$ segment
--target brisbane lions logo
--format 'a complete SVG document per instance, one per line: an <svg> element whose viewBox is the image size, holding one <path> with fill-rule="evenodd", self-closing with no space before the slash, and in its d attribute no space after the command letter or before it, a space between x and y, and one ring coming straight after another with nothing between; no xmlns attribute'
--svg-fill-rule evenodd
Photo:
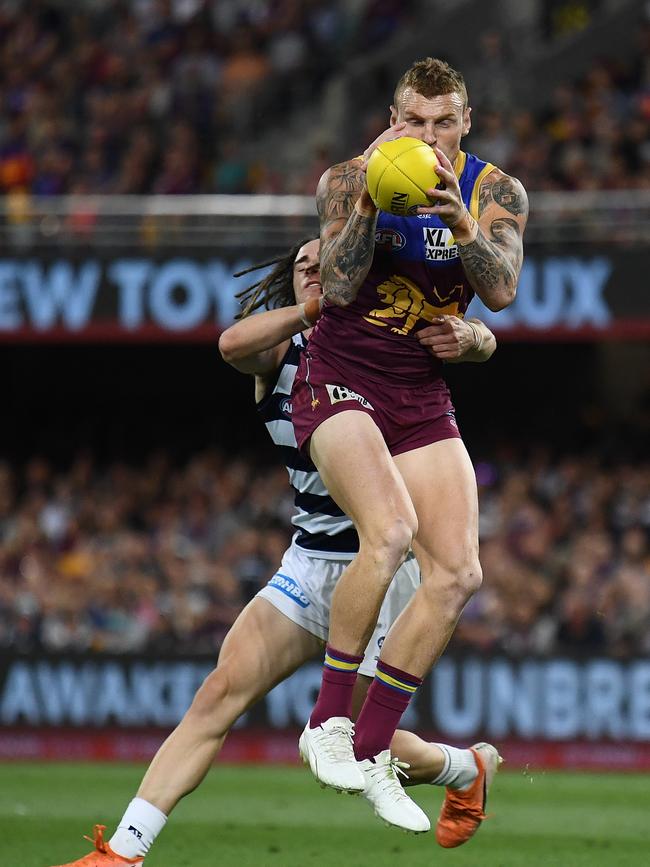
<svg viewBox="0 0 650 867"><path fill-rule="evenodd" d="M447 295L441 296L436 288L433 289L433 297L439 302L438 306L425 299L424 294L414 282L403 276L393 275L390 279L378 285L376 291L381 298L384 306L373 309L363 318L373 324L383 327L389 325L382 319L395 319L404 320L400 328L397 324L391 326L390 332L405 335L409 333L420 319L431 322L440 314L459 315L459 302L464 284L456 284Z"/></svg>

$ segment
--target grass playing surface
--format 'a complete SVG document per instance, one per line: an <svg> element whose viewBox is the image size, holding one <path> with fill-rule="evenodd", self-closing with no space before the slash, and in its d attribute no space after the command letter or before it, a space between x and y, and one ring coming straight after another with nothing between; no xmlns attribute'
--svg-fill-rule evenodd
<svg viewBox="0 0 650 867"><path fill-rule="evenodd" d="M650 783L647 776L536 772L529 774L502 771L497 777L487 812L495 814L469 843L455 851L438 848L433 832L415 838L382 826L362 799L321 790L304 768L215 767L200 789L180 804L146 862L146 867L377 867L448 865L455 867L646 867L650 864ZM0 764L0 867L47 867L84 855L91 847L80 838L99 820L108 826L109 836L138 785L144 769L132 766L61 764ZM422 786L409 790L435 821L442 796L441 789Z"/></svg>

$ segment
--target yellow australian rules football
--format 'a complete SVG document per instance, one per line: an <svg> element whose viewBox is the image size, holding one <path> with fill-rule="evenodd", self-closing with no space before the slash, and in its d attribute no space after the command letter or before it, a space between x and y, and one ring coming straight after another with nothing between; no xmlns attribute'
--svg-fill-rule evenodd
<svg viewBox="0 0 650 867"><path fill-rule="evenodd" d="M436 172L438 161L434 150L423 141L410 137L402 137L380 144L370 156L367 167L367 184L369 193L375 204L380 210L400 216L410 216L415 214L418 207L432 206L432 200L427 197L425 190L434 188L441 182Z"/></svg>

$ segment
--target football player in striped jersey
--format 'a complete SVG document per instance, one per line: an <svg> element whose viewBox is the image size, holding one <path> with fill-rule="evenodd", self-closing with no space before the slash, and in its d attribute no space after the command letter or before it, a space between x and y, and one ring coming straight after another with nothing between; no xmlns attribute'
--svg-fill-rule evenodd
<svg viewBox="0 0 650 867"><path fill-rule="evenodd" d="M204 680L183 720L160 747L110 841L104 839L105 826L95 825L94 851L62 867L140 867L176 804L200 784L220 751L229 730L241 714L310 659L321 656L328 632L330 600L337 580L358 550L358 538L351 522L331 499L312 463L298 452L291 422L290 396L294 377L312 327L319 315L322 295L319 272L319 239L300 241L284 255L249 269L273 265L271 272L239 295L243 308L239 321L222 333L218 346L225 360L239 370L255 377L255 398L259 412L288 469L295 496L294 537L277 571L237 618L223 644L215 670ZM468 750L426 742L409 731L398 730L391 745L392 754L399 757L405 784L431 783L458 792L470 790L477 783L476 753L489 745L477 744ZM358 711L372 680L384 635L415 592L420 580L417 562L411 555L397 572L384 601L378 622L359 669L352 716ZM497 345L494 336L482 322L472 319L472 325L441 316L437 351L450 361L488 360ZM392 779L378 778L373 786L396 785ZM375 793L371 788L363 793L372 804ZM477 352L476 330L481 335L481 350ZM260 307L271 308L251 316Z"/></svg>

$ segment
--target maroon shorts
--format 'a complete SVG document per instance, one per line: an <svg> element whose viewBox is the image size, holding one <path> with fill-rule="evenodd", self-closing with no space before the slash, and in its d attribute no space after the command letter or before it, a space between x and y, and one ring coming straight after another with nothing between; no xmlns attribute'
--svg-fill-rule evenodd
<svg viewBox="0 0 650 867"><path fill-rule="evenodd" d="M355 410L366 412L375 422L393 456L442 440L461 437L447 385L441 379L411 388L383 382L370 381L352 373L343 374L307 349L303 353L293 386L292 397L292 418L298 449L309 456L309 439L318 426L326 419L342 411Z"/></svg>

